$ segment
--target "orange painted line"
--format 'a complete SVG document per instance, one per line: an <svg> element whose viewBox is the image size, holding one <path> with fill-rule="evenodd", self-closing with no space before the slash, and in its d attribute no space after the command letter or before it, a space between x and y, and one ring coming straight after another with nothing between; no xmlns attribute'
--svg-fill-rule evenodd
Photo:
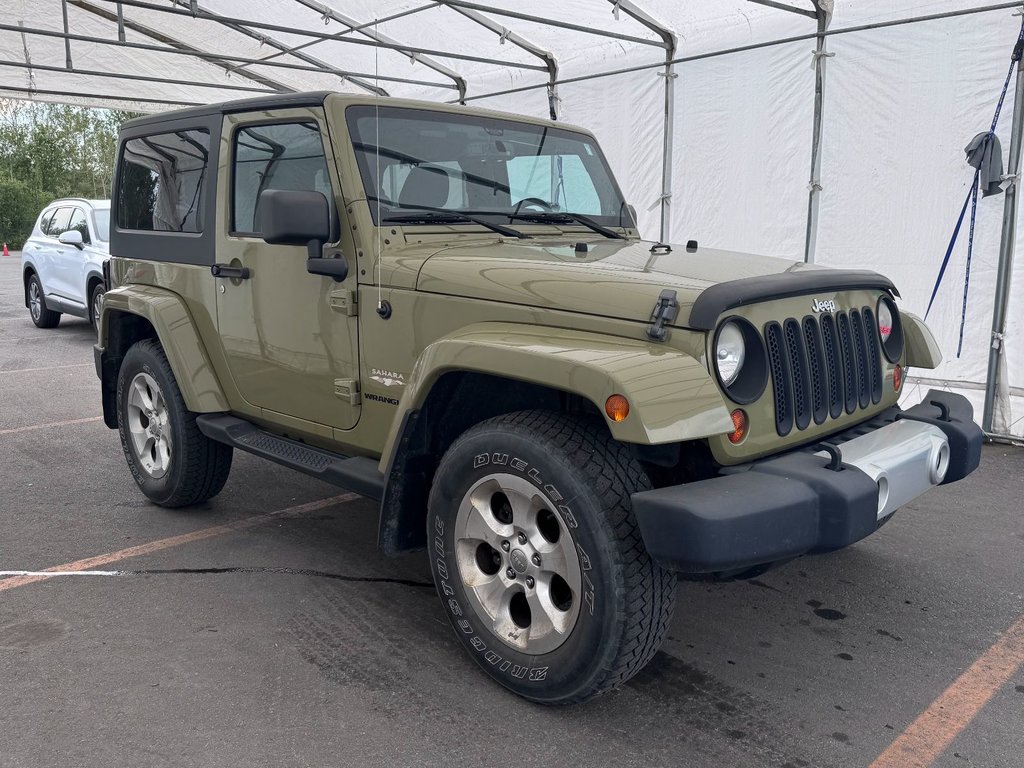
<svg viewBox="0 0 1024 768"><path fill-rule="evenodd" d="M102 417L92 417L80 419L20 427L0 430L0 435L5 435L31 431L50 428L102 421Z"/></svg>
<svg viewBox="0 0 1024 768"><path fill-rule="evenodd" d="M94 364L90 363L85 363L81 364L76 364L56 366L9 370L0 370L0 375L7 374L38 372L88 367L93 367Z"/></svg>
<svg viewBox="0 0 1024 768"><path fill-rule="evenodd" d="M871 764L869 768L928 768L969 724L996 692L1012 678L1024 663L1024 616L1022 616L976 661L955 681Z"/></svg>
<svg viewBox="0 0 1024 768"><path fill-rule="evenodd" d="M65 572L69 571L92 570L107 564L196 542L227 534L246 530L277 519L295 516L359 498L358 494L346 493L340 495L304 504L246 518L239 521L197 530L189 533L162 539L108 553L42 569L44 571ZM0 592L53 578L45 575L33 575L12 577L0 580Z"/></svg>

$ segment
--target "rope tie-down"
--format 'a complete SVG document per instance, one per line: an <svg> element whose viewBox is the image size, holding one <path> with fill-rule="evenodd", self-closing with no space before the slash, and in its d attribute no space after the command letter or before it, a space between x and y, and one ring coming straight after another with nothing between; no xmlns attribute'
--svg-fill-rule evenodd
<svg viewBox="0 0 1024 768"><path fill-rule="evenodd" d="M1016 182L1003 176L1002 149L995 131L1014 72L1024 54L1024 17L1022 17L1021 29L1011 55L1011 61L989 130L976 135L965 148L967 162L975 171L969 190L954 228L938 273L925 314L926 320L933 305L964 221L968 206L971 211L969 225L965 272L957 351L957 358L961 357L968 302L969 286L979 189L983 197L1003 193L1006 181Z"/></svg>

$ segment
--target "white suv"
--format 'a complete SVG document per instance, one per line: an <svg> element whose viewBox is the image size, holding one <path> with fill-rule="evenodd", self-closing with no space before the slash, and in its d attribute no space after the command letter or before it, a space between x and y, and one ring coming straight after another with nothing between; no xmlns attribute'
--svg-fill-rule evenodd
<svg viewBox="0 0 1024 768"><path fill-rule="evenodd" d="M95 329L98 325L100 298L104 290L103 265L109 257L109 200L92 200L69 198L53 202L43 210L22 250L22 266L26 305L35 324L43 329L57 327L62 313L89 319Z"/></svg>

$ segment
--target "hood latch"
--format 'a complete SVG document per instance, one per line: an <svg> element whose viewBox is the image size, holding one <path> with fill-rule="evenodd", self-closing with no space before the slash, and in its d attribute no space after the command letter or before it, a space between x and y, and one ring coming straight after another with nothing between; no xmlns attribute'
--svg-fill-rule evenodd
<svg viewBox="0 0 1024 768"><path fill-rule="evenodd" d="M652 341L664 342L667 336L667 330L665 326L675 320L679 309L676 291L664 288L660 295L651 316L651 326L647 329L646 334Z"/></svg>

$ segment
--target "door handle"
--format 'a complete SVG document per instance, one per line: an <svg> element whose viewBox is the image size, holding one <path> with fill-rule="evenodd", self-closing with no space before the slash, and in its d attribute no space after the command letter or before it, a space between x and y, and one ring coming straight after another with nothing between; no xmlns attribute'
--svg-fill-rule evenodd
<svg viewBox="0 0 1024 768"><path fill-rule="evenodd" d="M251 270L247 267L234 266L226 264L215 264L211 266L211 274L216 278L243 279L249 279L251 276Z"/></svg>

